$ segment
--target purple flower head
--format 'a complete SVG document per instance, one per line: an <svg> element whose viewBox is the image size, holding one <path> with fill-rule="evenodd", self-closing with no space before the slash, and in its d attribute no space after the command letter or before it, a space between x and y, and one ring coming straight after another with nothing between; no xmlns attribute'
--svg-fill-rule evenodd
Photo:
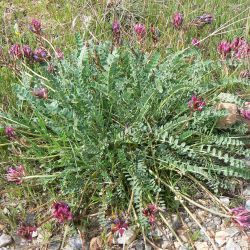
<svg viewBox="0 0 250 250"><path fill-rule="evenodd" d="M240 109L240 113L242 117L248 120L250 120L250 110L246 110L242 109L241 111Z"/></svg>
<svg viewBox="0 0 250 250"><path fill-rule="evenodd" d="M124 219L126 218L120 217L118 216L114 221L113 219L113 224L111 228L112 233L118 232L122 237L124 233L128 228L128 224L126 220Z"/></svg>
<svg viewBox="0 0 250 250"><path fill-rule="evenodd" d="M33 54L32 50L29 45L23 45L22 49L23 51L23 53L25 57L30 59L31 57L32 59Z"/></svg>
<svg viewBox="0 0 250 250"><path fill-rule="evenodd" d="M172 17L172 24L173 24L175 28L180 28L183 22L183 16L182 14L177 12L178 13L175 13Z"/></svg>
<svg viewBox="0 0 250 250"><path fill-rule="evenodd" d="M213 16L210 14L204 14L198 17L197 18L202 22L205 24L211 24L213 20Z"/></svg>
<svg viewBox="0 0 250 250"><path fill-rule="evenodd" d="M114 34L119 34L120 32L120 24L118 20L115 20L112 25L112 30Z"/></svg>
<svg viewBox="0 0 250 250"><path fill-rule="evenodd" d="M142 213L143 213L144 216L148 218L149 222L151 225L155 223L155 214L156 214L158 210L157 206L153 204L150 204L146 207L148 208L143 209Z"/></svg>
<svg viewBox="0 0 250 250"><path fill-rule="evenodd" d="M200 47L200 40L196 38L193 38L191 42L192 44L193 45L197 47Z"/></svg>
<svg viewBox="0 0 250 250"><path fill-rule="evenodd" d="M48 89L43 87L38 88L33 90L33 95L41 99L48 99Z"/></svg>
<svg viewBox="0 0 250 250"><path fill-rule="evenodd" d="M203 109L206 105L205 101L203 101L201 97L196 97L198 96L193 95L189 101L188 103L188 107L193 111L202 111Z"/></svg>
<svg viewBox="0 0 250 250"><path fill-rule="evenodd" d="M30 30L35 33L38 34L42 33L41 32L41 21L36 19L32 19L31 25L30 26Z"/></svg>
<svg viewBox="0 0 250 250"><path fill-rule="evenodd" d="M56 56L59 60L63 60L64 58L64 54L60 48L56 48L55 50L56 52Z"/></svg>
<svg viewBox="0 0 250 250"><path fill-rule="evenodd" d="M237 37L232 42L230 46L234 52L234 56L238 59L249 58L250 56L250 46L246 40L242 37L241 38Z"/></svg>
<svg viewBox="0 0 250 250"><path fill-rule="evenodd" d="M146 35L146 28L144 24L138 23L134 26L134 30L140 40Z"/></svg>
<svg viewBox="0 0 250 250"><path fill-rule="evenodd" d="M22 56L22 52L20 44L15 44L11 46L9 50L9 54L13 57L17 59L17 58L21 58Z"/></svg>
<svg viewBox="0 0 250 250"><path fill-rule="evenodd" d="M42 62L46 60L47 54L46 50L42 48L37 48L34 52L34 53L33 57L35 61L40 62Z"/></svg>
<svg viewBox="0 0 250 250"><path fill-rule="evenodd" d="M241 227L248 229L250 229L250 210L249 212L246 208L242 207L237 207L239 208L234 208L230 210L234 216L233 220L238 223Z"/></svg>
<svg viewBox="0 0 250 250"><path fill-rule="evenodd" d="M217 49L220 54L224 57L226 57L229 52L230 54L231 48L230 43L227 41L221 41L218 45Z"/></svg>
<svg viewBox="0 0 250 250"><path fill-rule="evenodd" d="M15 131L13 127L7 126L5 129L5 133L7 137L11 140L15 139L16 135Z"/></svg>
<svg viewBox="0 0 250 250"><path fill-rule="evenodd" d="M18 235L27 240L27 241L31 241L32 239L32 234L37 231L37 227L36 226L32 226L24 224L23 224L18 228L17 232L17 236Z"/></svg>
<svg viewBox="0 0 250 250"><path fill-rule="evenodd" d="M26 176L25 175L25 171L23 166L21 165L20 165L16 167L10 167L7 171L7 176L6 174L7 181L11 182L15 182L17 184L21 184L22 182L22 177Z"/></svg>
<svg viewBox="0 0 250 250"><path fill-rule="evenodd" d="M60 201L59 202L55 202L52 207L52 213L53 217L57 219L60 223L64 223L65 221L69 221L73 219L73 216L70 210L70 209L69 205L64 202Z"/></svg>

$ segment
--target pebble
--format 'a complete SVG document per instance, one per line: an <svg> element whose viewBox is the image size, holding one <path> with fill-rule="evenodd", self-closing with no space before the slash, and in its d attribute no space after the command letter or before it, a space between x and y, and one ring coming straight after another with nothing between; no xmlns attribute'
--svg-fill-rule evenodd
<svg viewBox="0 0 250 250"><path fill-rule="evenodd" d="M226 247L225 245L225 250L241 250L241 247L237 244L234 242L232 238L228 238L230 239L227 241Z"/></svg>
<svg viewBox="0 0 250 250"><path fill-rule="evenodd" d="M226 242L227 241L226 238L227 237L229 236L227 232L225 231L219 231L215 233L215 242L219 245L217 246L222 247Z"/></svg>
<svg viewBox="0 0 250 250"><path fill-rule="evenodd" d="M225 230L225 231L230 238L231 236L231 238L237 235L240 231L240 229L236 227L230 227L226 229Z"/></svg>
<svg viewBox="0 0 250 250"><path fill-rule="evenodd" d="M172 214L171 217L171 225L174 230L176 230L180 228L181 227L181 223L177 215L176 214Z"/></svg>
<svg viewBox="0 0 250 250"><path fill-rule="evenodd" d="M195 246L197 250L209 250L209 246L208 246L207 242L197 242L199 241L195 242Z"/></svg>
<svg viewBox="0 0 250 250"><path fill-rule="evenodd" d="M124 234L117 239L117 243L121 245L125 245L124 244L128 245L136 239L136 235L135 231L131 228L127 229L129 230L126 230Z"/></svg>
<svg viewBox="0 0 250 250"><path fill-rule="evenodd" d="M219 199L223 205L228 206L229 206L230 201L229 198L230 197L223 196L222 195Z"/></svg>
<svg viewBox="0 0 250 250"><path fill-rule="evenodd" d="M245 196L250 196L250 185L246 185L248 186L244 189L243 194Z"/></svg>
<svg viewBox="0 0 250 250"><path fill-rule="evenodd" d="M12 237L8 235L3 233L0 237L0 247L5 247L11 244L13 241Z"/></svg>
<svg viewBox="0 0 250 250"><path fill-rule="evenodd" d="M250 211L250 200L246 200L245 208Z"/></svg>

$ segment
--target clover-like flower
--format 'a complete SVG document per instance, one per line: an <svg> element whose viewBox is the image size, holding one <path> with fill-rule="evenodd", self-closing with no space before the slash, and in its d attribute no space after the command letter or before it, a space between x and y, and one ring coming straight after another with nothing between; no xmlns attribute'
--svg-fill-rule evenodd
<svg viewBox="0 0 250 250"><path fill-rule="evenodd" d="M182 24L184 19L183 20L183 15L180 13L179 12L175 13L172 17L172 24L173 24L176 29L177 27L177 29L181 27Z"/></svg>
<svg viewBox="0 0 250 250"><path fill-rule="evenodd" d="M231 42L230 46L233 51L233 56L238 59L250 58L250 46L248 42L242 36L241 38L237 37Z"/></svg>
<svg viewBox="0 0 250 250"><path fill-rule="evenodd" d="M155 223L155 215L158 211L158 209L156 205L154 204L149 204L142 212L144 216L148 218L149 222L151 225Z"/></svg>
<svg viewBox="0 0 250 250"><path fill-rule="evenodd" d="M117 216L117 218L113 220L113 221L112 225L113 224L111 228L112 233L118 232L119 234L119 235L123 236L124 232L128 229L128 223L125 218L121 216Z"/></svg>
<svg viewBox="0 0 250 250"><path fill-rule="evenodd" d="M47 56L47 53L45 49L41 48L37 48L34 52L33 56L34 60L38 62L42 62L46 60Z"/></svg>
<svg viewBox="0 0 250 250"><path fill-rule="evenodd" d="M227 55L228 54L229 54L231 50L231 44L227 41L221 41L218 45L217 49L218 51L223 57L224 59Z"/></svg>
<svg viewBox="0 0 250 250"><path fill-rule="evenodd" d="M138 39L141 40L146 34L146 28L144 24L138 23L134 26L134 30L137 35Z"/></svg>
<svg viewBox="0 0 250 250"><path fill-rule="evenodd" d="M203 109L206 105L205 101L200 97L198 97L194 95L193 95L189 101L188 103L188 107L193 111L202 111Z"/></svg>
<svg viewBox="0 0 250 250"><path fill-rule="evenodd" d="M17 184L21 184L23 180L22 179L25 175L25 170L23 165L20 165L16 167L10 167L7 171L6 177L7 181L16 183Z"/></svg>
<svg viewBox="0 0 250 250"><path fill-rule="evenodd" d="M241 227L245 228L250 229L250 211L243 207L236 207L238 208L234 208L230 210L234 216L233 220L238 223Z"/></svg>
<svg viewBox="0 0 250 250"><path fill-rule="evenodd" d="M33 52L29 45L23 45L22 50L23 50L23 54L26 58L31 59L33 55Z"/></svg>
<svg viewBox="0 0 250 250"><path fill-rule="evenodd" d="M37 34L41 34L41 21L37 19L32 19L31 23L30 28L31 31Z"/></svg>
<svg viewBox="0 0 250 250"><path fill-rule="evenodd" d="M21 58L23 54L22 52L21 45L19 44L14 44L10 47L9 52L9 54L16 59L17 59Z"/></svg>
<svg viewBox="0 0 250 250"><path fill-rule="evenodd" d="M48 89L44 87L41 87L33 90L33 95L39 98L40 99L48 99Z"/></svg>
<svg viewBox="0 0 250 250"><path fill-rule="evenodd" d="M55 202L52 207L52 216L57 219L60 223L65 223L63 222L69 221L73 219L73 216L70 210L70 209L69 205L64 202L60 201L56 202Z"/></svg>
<svg viewBox="0 0 250 250"><path fill-rule="evenodd" d="M37 231L37 227L35 226L27 225L23 223L18 229L17 231L17 235L18 235L28 241L32 241L32 237L33 233L35 233Z"/></svg>
<svg viewBox="0 0 250 250"><path fill-rule="evenodd" d="M8 126L6 127L5 128L5 135L11 140L15 139L16 135L15 130L13 127Z"/></svg>
<svg viewBox="0 0 250 250"><path fill-rule="evenodd" d="M120 24L118 20L115 20L112 25L112 30L114 34L119 34L120 32Z"/></svg>
<svg viewBox="0 0 250 250"><path fill-rule="evenodd" d="M246 110L242 109L241 111L240 109L240 113L242 117L248 120L250 120L250 110Z"/></svg>
<svg viewBox="0 0 250 250"><path fill-rule="evenodd" d="M200 47L200 40L196 38L193 38L191 42L193 46Z"/></svg>

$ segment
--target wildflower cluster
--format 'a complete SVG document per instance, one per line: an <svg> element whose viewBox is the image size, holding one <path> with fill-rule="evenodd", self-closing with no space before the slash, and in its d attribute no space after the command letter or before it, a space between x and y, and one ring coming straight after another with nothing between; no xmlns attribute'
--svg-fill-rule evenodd
<svg viewBox="0 0 250 250"><path fill-rule="evenodd" d="M222 59L224 59L229 55L231 55L232 59L238 59L238 60L242 59L246 59L250 57L250 46L248 42L242 37L241 38L237 37L235 38L234 38L232 42L226 41L221 41L218 45L217 49L219 53L222 57Z"/></svg>

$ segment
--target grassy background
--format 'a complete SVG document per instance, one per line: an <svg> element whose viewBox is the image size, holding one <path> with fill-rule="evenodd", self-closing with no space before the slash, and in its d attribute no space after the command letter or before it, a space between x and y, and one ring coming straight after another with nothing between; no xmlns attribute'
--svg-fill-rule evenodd
<svg viewBox="0 0 250 250"><path fill-rule="evenodd" d="M42 0L38 1L16 0L11 1L0 1L0 9L1 17L0 43L6 53L10 45L16 42L34 44L34 37L28 30L30 20L34 17L41 20L43 25L43 30L47 36L56 46L60 46L65 52L75 46L75 41L74 36L77 31L85 35L85 39L92 39L98 41L112 38L111 25L115 17L118 17L122 24L123 30L123 37L129 38L129 43L134 43L133 30L133 25L137 22L145 23L149 29L151 23L157 26L161 33L161 37L158 47L163 50L169 47L180 49L186 47L194 37L203 38L226 22L238 15L240 15L231 22L236 21L238 22L221 31L216 37L212 37L204 41L202 50L205 56L211 58L217 56L216 48L218 43L221 39L231 39L236 36L242 36L247 37L249 34L249 20L245 19L249 16L248 0L228 0L224 1L210 0L209 1L199 0L194 1L186 0L175 1L171 0L91 0ZM11 90L11 84L14 80L10 71L4 69L0 69L0 104L6 105L12 101ZM215 19L212 25L208 25L201 29L189 26L189 22L198 16L206 13L211 13ZM184 16L184 23L182 31L174 30L171 23L171 15L177 11L181 12ZM147 44L151 46L151 39L148 39Z"/></svg>

